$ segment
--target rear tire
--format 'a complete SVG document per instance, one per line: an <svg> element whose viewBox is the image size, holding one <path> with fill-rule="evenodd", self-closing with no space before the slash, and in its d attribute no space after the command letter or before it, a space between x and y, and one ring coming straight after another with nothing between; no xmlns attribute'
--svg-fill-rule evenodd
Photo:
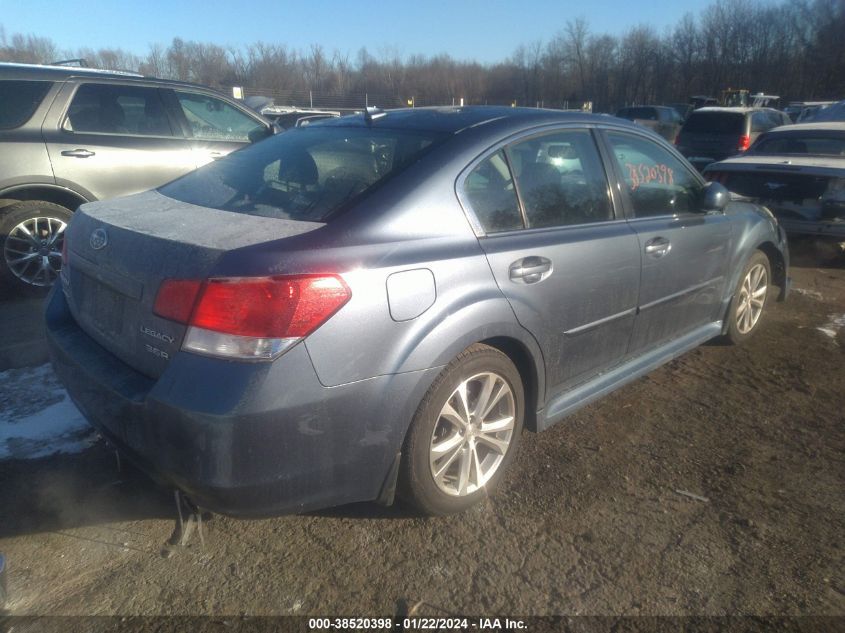
<svg viewBox="0 0 845 633"><path fill-rule="evenodd" d="M741 344L757 332L763 319L769 297L771 293L771 267L768 257L762 252L758 250L750 258L741 275L732 300L728 315L728 327L726 335L727 340L733 344Z"/></svg>
<svg viewBox="0 0 845 633"><path fill-rule="evenodd" d="M405 441L400 469L398 490L400 499L421 513L428 515L447 515L465 510L492 494L516 454L524 419L524 390L519 372L507 356L492 347L476 344L464 351L447 366L434 382L420 404Z"/></svg>
<svg viewBox="0 0 845 633"><path fill-rule="evenodd" d="M13 291L23 293L43 293L50 288L61 270L61 253L66 225L72 216L71 211L59 205L44 201L21 201L0 209L0 283Z"/></svg>

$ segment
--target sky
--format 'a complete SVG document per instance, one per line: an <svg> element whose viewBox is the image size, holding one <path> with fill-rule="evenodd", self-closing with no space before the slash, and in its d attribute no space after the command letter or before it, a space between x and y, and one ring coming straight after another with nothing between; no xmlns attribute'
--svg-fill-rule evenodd
<svg viewBox="0 0 845 633"><path fill-rule="evenodd" d="M591 0L576 2L569 0L392 0L297 0L293 2L278 0L134 0L0 0L0 22L8 38L13 32L49 37L62 49L119 47L137 54L146 54L151 43L169 44L174 37L237 47L258 41L287 44L292 49L305 50L313 44L321 44L330 55L335 49L353 58L364 45L376 57L385 50L396 51L403 58L412 54L434 55L444 52L457 59L487 63L500 61L511 55L519 45L553 38L569 20L584 17L593 33L621 34L633 25L650 24L660 33L677 22L687 11L696 15L710 3L706 0L639 1Z"/></svg>

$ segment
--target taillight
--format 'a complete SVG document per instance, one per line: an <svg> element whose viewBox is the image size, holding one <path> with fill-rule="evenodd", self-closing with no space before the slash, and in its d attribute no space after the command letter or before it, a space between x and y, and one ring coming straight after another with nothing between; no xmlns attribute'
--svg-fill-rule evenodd
<svg viewBox="0 0 845 633"><path fill-rule="evenodd" d="M738 151L747 151L750 146L750 135L741 135L739 141L737 148Z"/></svg>
<svg viewBox="0 0 845 633"><path fill-rule="evenodd" d="M215 278L202 282L191 280L167 280L162 283L156 298L154 311L158 316L190 325L183 343L183 349L210 355L233 358L273 359L318 328L350 299L351 291L338 275L299 275L289 276L246 278Z"/></svg>

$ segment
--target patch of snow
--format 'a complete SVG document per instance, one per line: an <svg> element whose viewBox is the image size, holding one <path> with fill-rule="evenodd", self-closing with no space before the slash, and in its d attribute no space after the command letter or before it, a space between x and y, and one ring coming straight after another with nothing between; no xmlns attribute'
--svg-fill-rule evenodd
<svg viewBox="0 0 845 633"><path fill-rule="evenodd" d="M823 296L820 292L806 289L802 288L794 287L791 290L799 294L801 294L817 300L823 300Z"/></svg>
<svg viewBox="0 0 845 633"><path fill-rule="evenodd" d="M96 441L96 433L73 404L49 365L45 364L39 367L8 370L0 373L0 459L34 459L58 453L73 453L83 451Z"/></svg>
<svg viewBox="0 0 845 633"><path fill-rule="evenodd" d="M828 318L828 322L823 325L816 328L820 332L831 338L835 341L839 330L845 327L845 314L831 314Z"/></svg>

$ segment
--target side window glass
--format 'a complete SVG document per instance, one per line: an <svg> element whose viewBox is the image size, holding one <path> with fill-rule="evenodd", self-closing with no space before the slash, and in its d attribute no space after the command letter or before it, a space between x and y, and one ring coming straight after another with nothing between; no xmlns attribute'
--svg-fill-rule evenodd
<svg viewBox="0 0 845 633"><path fill-rule="evenodd" d="M769 129L774 126L770 121L767 113L763 112L756 112L752 114L751 125L751 129L752 133L759 133Z"/></svg>
<svg viewBox="0 0 845 633"><path fill-rule="evenodd" d="M16 128L25 123L34 113L52 85L51 81L1 80L0 85L0 130Z"/></svg>
<svg viewBox="0 0 845 633"><path fill-rule="evenodd" d="M508 154L513 165L518 189L525 211L528 227L544 227L573 225L611 220L613 216L605 175L595 144L589 132L584 130L572 130L559 132L523 141L508 148Z"/></svg>
<svg viewBox="0 0 845 633"><path fill-rule="evenodd" d="M181 92L177 92L178 99L192 132L194 138L206 140L243 142L250 142L249 133L263 126L258 122L224 101L204 94Z"/></svg>
<svg viewBox="0 0 845 633"><path fill-rule="evenodd" d="M65 130L79 133L86 132L125 135L160 136L174 136L173 132L158 90L150 88L109 84L94 84L88 83L80 86L73 97L63 126Z"/></svg>
<svg viewBox="0 0 845 633"><path fill-rule="evenodd" d="M487 234L523 228L523 222L510 170L503 151L499 151L481 162L473 169L464 181L463 190L479 222Z"/></svg>
<svg viewBox="0 0 845 633"><path fill-rule="evenodd" d="M607 137L612 147L614 156L624 179L633 208L636 217L645 217L676 214L699 211L703 194L703 186L680 160L656 143L644 138L615 132L608 132Z"/></svg>

